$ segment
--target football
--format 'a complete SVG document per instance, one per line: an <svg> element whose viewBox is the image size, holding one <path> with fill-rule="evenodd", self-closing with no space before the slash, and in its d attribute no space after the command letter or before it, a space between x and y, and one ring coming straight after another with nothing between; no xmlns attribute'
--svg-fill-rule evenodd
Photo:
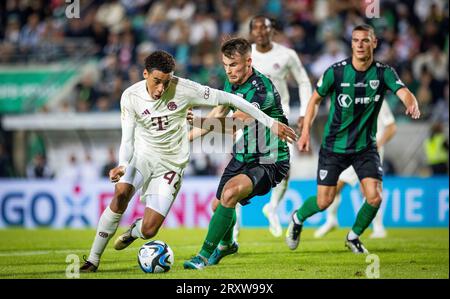
<svg viewBox="0 0 450 299"><path fill-rule="evenodd" d="M159 240L155 240L147 243L141 246L138 252L138 263L142 270L146 273L159 273L166 272L170 270L174 262L174 255L172 249L164 242Z"/></svg>

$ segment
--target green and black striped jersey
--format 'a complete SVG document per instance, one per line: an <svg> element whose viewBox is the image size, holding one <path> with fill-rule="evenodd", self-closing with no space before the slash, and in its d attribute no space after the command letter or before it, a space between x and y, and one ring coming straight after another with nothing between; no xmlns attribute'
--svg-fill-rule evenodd
<svg viewBox="0 0 450 299"><path fill-rule="evenodd" d="M377 119L385 94L388 89L395 93L401 88L405 86L393 68L385 64L376 61L364 72L357 71L353 66L350 57L329 67L318 81L316 91L322 97L330 96L331 100L330 109L327 122L325 126L322 142L322 147L330 151L337 153L354 153L359 152L370 147L376 147Z"/></svg>
<svg viewBox="0 0 450 299"><path fill-rule="evenodd" d="M267 128L255 121L248 126L244 127L242 136L236 142L233 147L233 156L239 161L248 163L255 161L262 164L271 164L276 162L289 160L289 150L286 142L282 141ZM224 87L224 91L235 94L243 98L271 117L287 125L288 121L283 112L280 99L278 92L271 81L265 76L253 68L253 73L246 82L240 85L233 85L227 79Z"/></svg>

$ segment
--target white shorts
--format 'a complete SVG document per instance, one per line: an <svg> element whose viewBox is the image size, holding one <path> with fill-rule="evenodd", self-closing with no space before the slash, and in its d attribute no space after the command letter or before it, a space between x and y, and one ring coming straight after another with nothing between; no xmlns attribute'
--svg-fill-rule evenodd
<svg viewBox="0 0 450 299"><path fill-rule="evenodd" d="M136 191L141 188L141 201L148 207L165 217L166 217L176 197L181 186L181 182L184 170L183 168L176 169L176 171L167 169L159 163L156 165L154 164L152 168L135 166L129 165L126 170L125 175L120 179L118 183L127 183L133 185ZM146 163L145 166L152 166ZM146 172L146 177L142 174ZM154 172L151 170L157 170Z"/></svg>

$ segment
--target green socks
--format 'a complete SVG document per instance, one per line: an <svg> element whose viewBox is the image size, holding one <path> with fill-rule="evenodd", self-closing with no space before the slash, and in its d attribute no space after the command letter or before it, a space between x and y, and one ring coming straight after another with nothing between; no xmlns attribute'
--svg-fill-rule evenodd
<svg viewBox="0 0 450 299"><path fill-rule="evenodd" d="M230 228L229 228L220 242L220 244L225 246L227 245L231 245L233 242L234 241L233 236L233 230L237 220L237 218L235 210L234 211L233 216Z"/></svg>
<svg viewBox="0 0 450 299"><path fill-rule="evenodd" d="M308 218L317 213L321 211L317 204L317 197L315 196L310 196L304 203L301 207L302 208L298 209L296 214L299 221L302 223Z"/></svg>
<svg viewBox="0 0 450 299"><path fill-rule="evenodd" d="M216 210L211 219L208 229L207 235L201 250L200 255L208 259L219 243L224 237L229 230L231 233L231 239L234 224L236 221L236 215L235 208L227 208L219 204Z"/></svg>
<svg viewBox="0 0 450 299"><path fill-rule="evenodd" d="M365 200L357 215L354 225L353 224L352 230L356 235L360 236L371 223L372 221L375 217L379 208L380 207L374 207L368 204Z"/></svg>

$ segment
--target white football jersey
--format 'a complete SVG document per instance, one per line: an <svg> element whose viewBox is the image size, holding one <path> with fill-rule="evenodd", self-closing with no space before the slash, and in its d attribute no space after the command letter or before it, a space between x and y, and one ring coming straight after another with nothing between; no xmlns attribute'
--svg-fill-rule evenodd
<svg viewBox="0 0 450 299"><path fill-rule="evenodd" d="M274 120L256 107L245 100L236 95L208 87L189 80L177 77L173 78L159 100L152 99L148 93L145 80L139 82L126 89L122 94L121 106L122 139L119 154L119 165L125 166L129 165L131 159L142 161L159 161L167 167L184 168L188 162L189 156L188 128L186 118L188 108L195 106L208 106L213 107L220 104L234 107L248 114L268 128L272 127Z"/></svg>
<svg viewBox="0 0 450 299"><path fill-rule="evenodd" d="M187 163L189 159L189 153L188 130L186 118L188 108L197 105L216 106L218 103L216 95L213 89L182 78L174 77L170 83L167 89L159 100L153 100L147 92L145 80L139 82L126 89L122 95L121 104L121 115L123 124L127 125L134 126L134 151L133 155L152 157L156 157L177 167L184 167Z"/></svg>
<svg viewBox="0 0 450 299"><path fill-rule="evenodd" d="M308 76L297 54L294 50L272 41L273 46L271 50L265 53L258 52L256 48L256 44L252 44L252 64L257 70L268 77L273 83L280 94L283 110L286 116L288 116L290 111L289 102L289 94L288 90L287 77L290 72L292 74L299 86L299 96L301 101L300 110L300 116L305 116L307 105L312 93L312 87Z"/></svg>

